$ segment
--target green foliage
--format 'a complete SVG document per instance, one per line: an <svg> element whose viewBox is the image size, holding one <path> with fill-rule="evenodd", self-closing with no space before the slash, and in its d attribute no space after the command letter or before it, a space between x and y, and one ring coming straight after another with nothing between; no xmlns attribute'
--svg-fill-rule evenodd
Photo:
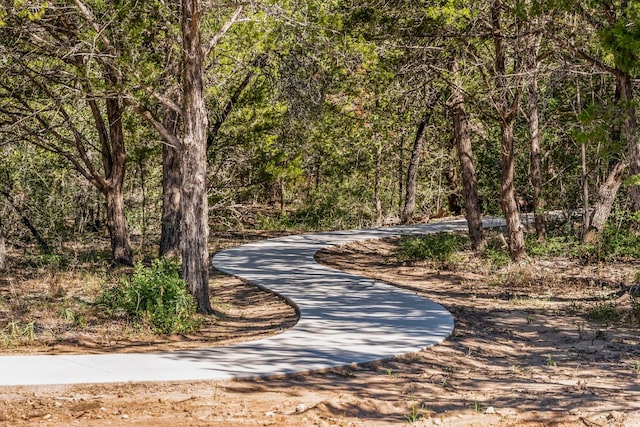
<svg viewBox="0 0 640 427"><path fill-rule="evenodd" d="M457 252L466 248L469 243L469 239L458 234L446 233L439 233L419 237L411 236L402 236L396 255L400 261L407 262L411 262L421 260L433 260L443 262L451 261Z"/></svg>
<svg viewBox="0 0 640 427"><path fill-rule="evenodd" d="M511 261L510 257L507 250L503 245L502 241L496 237L491 237L486 238L485 246L482 253L482 257L487 260L492 268L499 268L508 265Z"/></svg>
<svg viewBox="0 0 640 427"><path fill-rule="evenodd" d="M600 32L600 36L603 47L613 55L616 66L630 73L637 73L640 69L640 4L633 2L627 2L625 9L618 7L617 15L614 22L610 22ZM611 7L609 14L615 14L615 8Z"/></svg>
<svg viewBox="0 0 640 427"><path fill-rule="evenodd" d="M636 294L631 294L630 298L631 310L632 314L639 323L640 321L640 296Z"/></svg>
<svg viewBox="0 0 640 427"><path fill-rule="evenodd" d="M594 307L590 309L588 313L588 317L596 321L604 323L615 323L621 319L622 315L615 303L611 302L598 302Z"/></svg>
<svg viewBox="0 0 640 427"><path fill-rule="evenodd" d="M548 238L543 242L539 242L534 235L527 235L525 242L527 253L536 256L559 256L563 255L573 259L582 259L592 261L620 261L632 259L640 259L640 235L628 231L635 226L635 214L623 211L615 211L611 216L599 241L594 244L584 244L578 236L562 228L550 228Z"/></svg>
<svg viewBox="0 0 640 427"><path fill-rule="evenodd" d="M0 343L7 347L18 342L33 342L35 339L35 326L34 322L23 323L17 320L15 320L8 323L7 326L0 330Z"/></svg>
<svg viewBox="0 0 640 427"><path fill-rule="evenodd" d="M113 314L122 311L141 324L148 327L156 333L167 334L184 333L195 330L201 324L196 316L196 303L193 297L187 290L186 283L179 275L179 266L175 261L167 259L156 259L150 268L144 266L140 263L136 264L134 273L130 280L122 280L117 286L104 290L95 303L103 307Z"/></svg>

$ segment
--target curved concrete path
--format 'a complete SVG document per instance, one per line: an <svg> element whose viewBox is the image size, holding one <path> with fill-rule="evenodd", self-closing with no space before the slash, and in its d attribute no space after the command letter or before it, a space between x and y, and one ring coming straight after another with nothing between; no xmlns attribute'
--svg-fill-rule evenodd
<svg viewBox="0 0 640 427"><path fill-rule="evenodd" d="M213 265L222 271L278 293L294 303L300 312L300 320L294 327L281 334L257 341L224 347L167 352L128 354L0 356L0 386L155 381L210 380L248 378L311 371L383 359L420 350L441 342L449 336L454 326L452 316L441 306L409 291L318 265L314 260L314 253L326 247L355 241L381 238L406 234L422 234L466 229L464 219L411 226L297 235L257 242L224 251L214 256ZM501 225L500 220L486 218L485 227Z"/></svg>

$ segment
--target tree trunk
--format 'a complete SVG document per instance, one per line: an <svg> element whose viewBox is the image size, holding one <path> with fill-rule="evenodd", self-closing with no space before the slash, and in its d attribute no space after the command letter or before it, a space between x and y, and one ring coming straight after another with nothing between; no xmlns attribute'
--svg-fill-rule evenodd
<svg viewBox="0 0 640 427"><path fill-rule="evenodd" d="M508 248L511 259L515 261L525 256L524 231L520 220L514 184L515 174L515 167L513 121L502 121L501 125L502 169L500 202L507 226L508 238Z"/></svg>
<svg viewBox="0 0 640 427"><path fill-rule="evenodd" d="M0 231L0 270L5 270L7 266L7 254L5 236L4 232L1 228Z"/></svg>
<svg viewBox="0 0 640 427"><path fill-rule="evenodd" d="M426 134L426 127L430 115L426 114L419 124L418 127L410 160L407 171L407 175L405 189L405 201L404 208L401 215L401 223L404 224L412 223L415 209L416 200L417 178L417 173Z"/></svg>
<svg viewBox="0 0 640 427"><path fill-rule="evenodd" d="M400 213L402 209L403 196L404 192L404 134L403 132L399 139L398 146L399 155L398 156L398 170L397 168L398 191L397 195L398 197L397 208Z"/></svg>
<svg viewBox="0 0 640 427"><path fill-rule="evenodd" d="M506 61L506 49L501 28L501 16L503 4L501 0L494 0L492 7L492 15L493 37L495 52L494 70L495 74L495 85L498 95L495 99L498 106L499 120L501 132L501 152L502 168L500 198L500 202L506 222L508 235L508 248L511 259L515 261L525 256L524 231L520 221L514 185L515 175L514 130L514 122L522 89L519 86L513 99L509 100L510 89L507 84Z"/></svg>
<svg viewBox="0 0 640 427"><path fill-rule="evenodd" d="M179 153L176 148L167 144L163 144L162 155L162 187L163 191L162 198L162 213L160 247L159 252L160 256L177 258L181 256L180 239L181 216L180 203L180 196L182 184L182 175L181 158ZM178 119L177 114L171 111L165 113L164 123L165 127L175 135L177 132L177 123Z"/></svg>
<svg viewBox="0 0 640 427"><path fill-rule="evenodd" d="M124 265L133 265L133 256L125 211L123 191L127 156L126 155L123 130L122 106L119 100L115 98L110 98L105 101L109 128L109 136L103 140L103 164L105 172L106 182L101 190L106 198L107 223L111 241L112 254L116 263Z"/></svg>
<svg viewBox="0 0 640 427"><path fill-rule="evenodd" d="M374 182L375 203L376 209L376 225L378 226L382 225L383 221L383 215L381 197L381 173L382 163L383 147L382 143L378 143L378 146L376 152L376 162Z"/></svg>
<svg viewBox="0 0 640 427"><path fill-rule="evenodd" d="M207 167L206 149L208 124L203 89L203 52L201 44L201 6L199 0L182 0L183 68L183 113L184 133L181 156L183 169L181 202L182 214L182 273L190 291L197 301L199 313L212 313L209 297L208 207L207 194Z"/></svg>
<svg viewBox="0 0 640 427"><path fill-rule="evenodd" d="M581 184L582 188L583 210L583 238L588 228L590 214L589 191L587 159L586 143L582 141L581 146ZM579 82L576 80L576 102L578 115L582 114L582 107L581 92ZM580 131L583 131L582 126Z"/></svg>
<svg viewBox="0 0 640 427"><path fill-rule="evenodd" d="M112 253L116 264L125 265L133 265L133 256L131 248L125 212L124 200L122 186L109 187L104 194L106 200L107 224L110 237Z"/></svg>
<svg viewBox="0 0 640 427"><path fill-rule="evenodd" d="M537 74L535 71L529 86L529 116L530 139L530 167L531 179L533 190L533 209L536 233L539 241L544 241L546 237L546 221L544 209L545 205L542 195L542 179L540 133L539 121L538 98L538 81Z"/></svg>
<svg viewBox="0 0 640 427"><path fill-rule="evenodd" d="M584 243L593 243L599 238L604 230L607 221L614 204L617 192L622 182L623 173L628 166L626 162L622 161L615 165L608 175L606 180L599 189L596 203L590 218L589 225L583 238Z"/></svg>
<svg viewBox="0 0 640 427"><path fill-rule="evenodd" d="M452 68L452 72L455 80L452 86L452 96L449 104L450 114L453 122L454 140L458 157L460 162L462 174L465 215L467 220L470 239L474 250L480 250L484 245L484 239L477 185L477 178L474 164L474 160L471 140L469 136L464 94L463 93L457 80L458 65L455 60Z"/></svg>

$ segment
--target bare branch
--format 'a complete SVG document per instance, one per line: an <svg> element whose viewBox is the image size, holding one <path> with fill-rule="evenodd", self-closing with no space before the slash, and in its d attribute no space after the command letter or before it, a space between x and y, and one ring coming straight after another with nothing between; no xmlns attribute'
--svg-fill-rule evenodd
<svg viewBox="0 0 640 427"><path fill-rule="evenodd" d="M231 17L225 23L215 36L213 36L204 52L204 56L207 57L213 50L228 31L233 24L237 22L244 8L243 3L237 6L235 11Z"/></svg>
<svg viewBox="0 0 640 427"><path fill-rule="evenodd" d="M182 150L183 145L179 138L165 127L154 115L148 108L139 103L134 98L130 97L125 100L135 109L135 111L158 131L165 144L173 147L178 150Z"/></svg>

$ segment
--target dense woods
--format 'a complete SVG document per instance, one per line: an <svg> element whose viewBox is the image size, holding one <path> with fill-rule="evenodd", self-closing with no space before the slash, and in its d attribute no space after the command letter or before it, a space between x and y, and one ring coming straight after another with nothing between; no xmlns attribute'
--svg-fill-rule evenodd
<svg viewBox="0 0 640 427"><path fill-rule="evenodd" d="M571 225L587 241L598 241L614 209L631 232L638 232L640 145L636 112L637 75L640 68L640 4L625 0L578 0L296 1L259 0L246 2L199 1L45 1L0 0L0 268L6 247L34 241L43 253L54 253L63 241L97 233L109 235L113 263L131 265L151 243L161 255L182 257L182 273L202 312L208 312L209 229L335 229L417 221L448 215L466 215L474 249L484 247L480 214L500 214L507 219L506 241L511 259L525 257L525 228L518 214L533 211L538 239L546 238L545 211L583 208L583 218Z"/></svg>

